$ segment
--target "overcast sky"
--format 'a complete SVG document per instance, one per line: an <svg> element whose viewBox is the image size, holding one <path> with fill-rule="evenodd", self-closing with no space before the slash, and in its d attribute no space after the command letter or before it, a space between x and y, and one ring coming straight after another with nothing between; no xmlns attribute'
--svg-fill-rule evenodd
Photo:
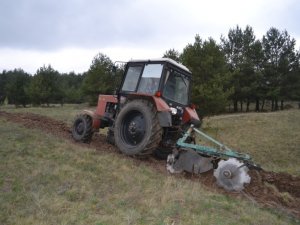
<svg viewBox="0 0 300 225"><path fill-rule="evenodd" d="M199 34L202 39L213 38L219 42L221 35L227 35L229 29L238 25L244 29L247 24L253 27L256 37L260 39L270 27L275 27L281 30L287 30L291 37L296 39L298 49L300 42L300 0L294 0L156 0L31 0L0 0L0 71L17 68L21 68L30 73L34 74L39 67L50 64L55 69L61 72L82 72L87 71L94 56L100 52L110 57L113 61L120 60L125 61L138 58L160 58L166 50L173 48L180 51L189 43L193 43L195 35Z"/></svg>

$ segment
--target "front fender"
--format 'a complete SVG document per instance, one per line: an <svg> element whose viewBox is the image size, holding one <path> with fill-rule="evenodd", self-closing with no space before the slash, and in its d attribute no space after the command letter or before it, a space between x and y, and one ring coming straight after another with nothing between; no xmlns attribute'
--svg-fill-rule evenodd
<svg viewBox="0 0 300 225"><path fill-rule="evenodd" d="M97 115L95 111L87 110L83 110L82 113L83 114L89 115L92 119L93 123L92 121L92 125L93 129L99 129L100 127L100 120L101 118Z"/></svg>

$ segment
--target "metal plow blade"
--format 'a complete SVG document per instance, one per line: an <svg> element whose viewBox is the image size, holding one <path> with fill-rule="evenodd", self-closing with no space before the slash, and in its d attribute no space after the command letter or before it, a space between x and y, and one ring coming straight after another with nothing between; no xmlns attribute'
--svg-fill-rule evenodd
<svg viewBox="0 0 300 225"><path fill-rule="evenodd" d="M171 173L180 173L184 171L195 174L198 174L206 172L212 169L213 169L213 165L211 161L211 158L207 157L203 157L199 155L199 154L192 150L185 150L183 151L177 152L169 155L167 161L167 170Z"/></svg>
<svg viewBox="0 0 300 225"><path fill-rule="evenodd" d="M246 183L250 183L251 179L249 175L248 176L248 171L249 169L244 164L233 158L231 158L226 161L225 160L221 160L218 164L218 168L214 170L214 176L216 177L218 185L229 191L240 191L244 189L244 184Z"/></svg>

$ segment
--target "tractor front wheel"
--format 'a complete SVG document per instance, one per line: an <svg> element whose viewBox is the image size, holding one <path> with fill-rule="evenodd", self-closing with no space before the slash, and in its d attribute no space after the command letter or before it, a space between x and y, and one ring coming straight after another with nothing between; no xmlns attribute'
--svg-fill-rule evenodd
<svg viewBox="0 0 300 225"><path fill-rule="evenodd" d="M159 124L156 107L150 102L145 100L133 100L125 105L117 116L115 123L114 131L115 143L120 150L122 152L127 155L145 156L153 153L153 152L158 146L161 141L162 137L162 133L163 129Z"/></svg>
<svg viewBox="0 0 300 225"><path fill-rule="evenodd" d="M89 143L91 140L93 133L92 123L92 119L89 115L83 114L79 114L75 119L73 123L72 130L72 136L74 139L74 140L86 143Z"/></svg>

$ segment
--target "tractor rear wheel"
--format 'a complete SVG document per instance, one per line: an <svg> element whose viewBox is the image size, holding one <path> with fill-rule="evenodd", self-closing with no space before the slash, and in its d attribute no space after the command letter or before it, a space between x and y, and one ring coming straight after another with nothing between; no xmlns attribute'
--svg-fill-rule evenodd
<svg viewBox="0 0 300 225"><path fill-rule="evenodd" d="M75 119L73 123L72 130L72 135L74 139L74 140L86 143L89 143L91 140L93 133L92 123L92 119L89 115L83 114L79 114Z"/></svg>
<svg viewBox="0 0 300 225"><path fill-rule="evenodd" d="M127 155L146 156L152 154L154 150L158 147L160 142L161 142L163 129L160 125L158 120L156 107L150 102L145 100L134 100L129 102L122 108L120 112L117 116L115 123L114 131L115 143L120 150L122 152Z"/></svg>

